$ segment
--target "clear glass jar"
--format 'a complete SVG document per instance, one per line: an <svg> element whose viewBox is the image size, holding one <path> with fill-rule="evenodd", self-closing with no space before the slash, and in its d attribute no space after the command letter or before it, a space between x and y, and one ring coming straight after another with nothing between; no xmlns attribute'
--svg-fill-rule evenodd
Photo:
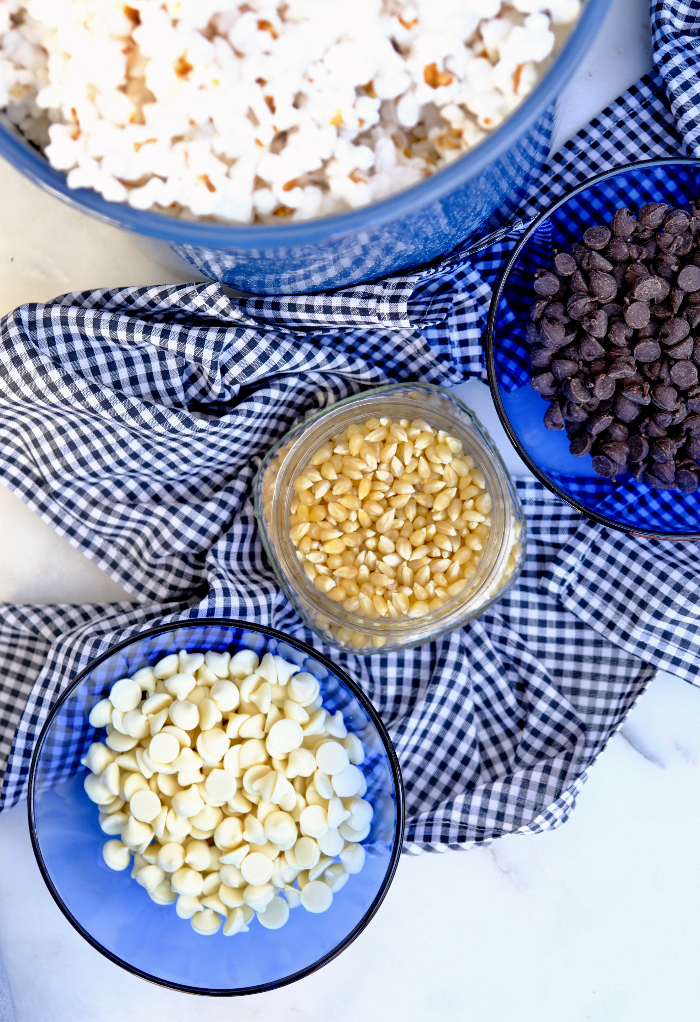
<svg viewBox="0 0 700 1022"><path fill-rule="evenodd" d="M332 647L350 649L361 656L421 645L472 620L503 595L519 575L524 558L525 538L524 518L516 490L493 443L472 412L448 390L428 384L396 384L363 392L315 413L284 436L266 455L254 482L255 511L265 549L283 589L307 625ZM489 532L483 549L474 559L476 569L461 592L446 599L443 606L420 617L369 617L358 611L347 610L318 589L306 574L290 534L291 505L297 493L294 485L317 451L352 424L385 416L413 421L420 419L462 442L464 456L471 456L491 497Z"/></svg>

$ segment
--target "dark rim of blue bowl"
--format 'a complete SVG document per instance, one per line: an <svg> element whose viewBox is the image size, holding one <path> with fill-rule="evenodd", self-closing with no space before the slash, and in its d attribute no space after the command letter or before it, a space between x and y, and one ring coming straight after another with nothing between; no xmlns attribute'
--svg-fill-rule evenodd
<svg viewBox="0 0 700 1022"><path fill-rule="evenodd" d="M209 618L186 619L146 630L115 645L91 662L54 704L42 729L32 757L28 787L28 819L33 850L44 881L61 912L89 944L111 961L131 973L156 985L203 996L238 996L265 992L288 985L313 973L335 958L353 942L366 927L378 910L394 877L402 849L405 821L404 789L398 759L385 727L372 704L356 682L326 656L305 643L274 629L235 619ZM396 796L396 833L388 868L378 894L361 920L347 936L329 952L302 970L273 982L251 987L226 989L207 989L166 981L125 962L103 946L86 930L67 908L53 883L40 849L34 815L36 773L43 745L54 719L62 705L97 666L113 655L144 639L188 627L195 628L199 625L205 627L211 625L251 631L286 643L318 661L342 682L363 707L379 733L391 767Z"/></svg>
<svg viewBox="0 0 700 1022"><path fill-rule="evenodd" d="M64 201L114 226L175 243L242 247L252 249L310 244L341 237L351 232L381 225L414 213L445 197L472 177L484 171L508 149L516 143L564 86L592 43L612 0L587 0L579 19L565 44L535 89L503 124L473 150L429 178L393 196L359 209L315 220L276 225L234 225L184 221L161 214L139 211L123 203L107 202L99 193L86 189L71 190L67 187L65 174L51 167L39 149L26 140L16 128L0 126L0 154L31 180Z"/></svg>
<svg viewBox="0 0 700 1022"><path fill-rule="evenodd" d="M552 204L531 223L511 254L494 291L489 311L486 333L486 356L489 386L494 403L501 422L511 442L522 460L539 481L566 503L582 514L600 524L615 530L645 538L675 541L700 539L700 532L672 532L645 530L640 527L622 523L581 503L551 480L539 467L522 444L503 406L496 376L494 342L496 315L505 285L512 269L520 253L539 226L574 196L601 182L633 170L678 165L700 167L700 159L679 157L634 162L597 175L588 179Z"/></svg>

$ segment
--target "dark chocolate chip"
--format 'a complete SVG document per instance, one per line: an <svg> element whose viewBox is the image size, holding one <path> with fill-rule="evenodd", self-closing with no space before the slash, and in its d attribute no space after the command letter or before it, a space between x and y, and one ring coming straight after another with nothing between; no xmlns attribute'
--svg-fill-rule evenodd
<svg viewBox="0 0 700 1022"><path fill-rule="evenodd" d="M666 350L665 353L669 358L676 360L687 359L692 356L694 348L694 340L692 337L688 337L676 345Z"/></svg>
<svg viewBox="0 0 700 1022"><path fill-rule="evenodd" d="M605 304L602 308L602 310L608 317L610 319L622 316L623 311L623 307L615 302Z"/></svg>
<svg viewBox="0 0 700 1022"><path fill-rule="evenodd" d="M664 345L674 345L685 339L690 332L690 325L687 319L683 317L673 317L662 324L659 337Z"/></svg>
<svg viewBox="0 0 700 1022"><path fill-rule="evenodd" d="M572 455L579 457L587 455L591 450L593 442L590 436L583 434L572 439L569 449Z"/></svg>
<svg viewBox="0 0 700 1022"><path fill-rule="evenodd" d="M672 411L676 409L678 404L678 395L675 388L662 384L653 388L652 393L652 399L654 404L663 411Z"/></svg>
<svg viewBox="0 0 700 1022"><path fill-rule="evenodd" d="M600 271L610 274L613 269L613 263L608 260L604 255L597 251L591 251L588 260L588 267L589 271Z"/></svg>
<svg viewBox="0 0 700 1022"><path fill-rule="evenodd" d="M606 431L606 441L626 441L629 434L629 430L627 426L619 422L613 422Z"/></svg>
<svg viewBox="0 0 700 1022"><path fill-rule="evenodd" d="M597 269L592 269L590 273L590 286L591 290L597 299L604 303L612 300L618 292L618 286L616 280L610 273L601 271Z"/></svg>
<svg viewBox="0 0 700 1022"><path fill-rule="evenodd" d="M537 271L542 275L536 276L534 284L534 289L539 295L550 297L557 293L560 282L558 277L549 271Z"/></svg>
<svg viewBox="0 0 700 1022"><path fill-rule="evenodd" d="M700 438L700 414L692 414L685 420L683 428L691 436Z"/></svg>
<svg viewBox="0 0 700 1022"><path fill-rule="evenodd" d="M590 389L583 380L574 377L570 379L566 379L562 386L562 392L569 400L580 404L584 404L590 399L591 395Z"/></svg>
<svg viewBox="0 0 700 1022"><path fill-rule="evenodd" d="M567 253L559 253L554 256L554 269L559 276L570 277L576 269L577 265L573 257Z"/></svg>
<svg viewBox="0 0 700 1022"><path fill-rule="evenodd" d="M632 466L632 476L637 482L641 482L644 476L646 466L644 462L640 463Z"/></svg>
<svg viewBox="0 0 700 1022"><path fill-rule="evenodd" d="M548 372L531 377L531 387L543 396L548 397L554 396L557 392L557 384L554 377L551 372Z"/></svg>
<svg viewBox="0 0 700 1022"><path fill-rule="evenodd" d="M581 406L574 402L567 401L564 407L563 412L564 418L569 422L586 422L589 417L587 412Z"/></svg>
<svg viewBox="0 0 700 1022"><path fill-rule="evenodd" d="M630 257L629 246L627 242L622 237L613 237L606 249L604 253L606 257L614 263L627 262Z"/></svg>
<svg viewBox="0 0 700 1022"><path fill-rule="evenodd" d="M622 394L618 394L615 403L615 413L617 418L625 423L629 423L635 421L641 413L641 406L630 400Z"/></svg>
<svg viewBox="0 0 700 1022"><path fill-rule="evenodd" d="M650 272L646 266L641 263L634 263L634 262L626 267L624 274L624 279L627 284L633 285L637 280L651 276Z"/></svg>
<svg viewBox="0 0 700 1022"><path fill-rule="evenodd" d="M679 260L675 256L668 254L664 254L655 260L653 265L655 274L667 281L671 281L678 270L680 266Z"/></svg>
<svg viewBox="0 0 700 1022"><path fill-rule="evenodd" d="M594 360L590 365L589 370L592 376L598 376L605 373L608 364L604 358Z"/></svg>
<svg viewBox="0 0 700 1022"><path fill-rule="evenodd" d="M646 438L639 436L634 436L629 439L628 444L629 451L627 460L631 463L637 463L644 460L648 456L649 450L649 445Z"/></svg>
<svg viewBox="0 0 700 1022"><path fill-rule="evenodd" d="M675 235L679 235L688 230L691 220L691 215L682 210L674 210L666 216L663 222L663 231L668 234Z"/></svg>
<svg viewBox="0 0 700 1022"><path fill-rule="evenodd" d="M580 269L576 269L570 279L569 285L574 292L587 294L589 291L589 282Z"/></svg>
<svg viewBox="0 0 700 1022"><path fill-rule="evenodd" d="M605 338L608 328L608 319L605 313L602 309L597 309L596 311L589 314L584 317L581 322L583 329L596 338Z"/></svg>
<svg viewBox="0 0 700 1022"><path fill-rule="evenodd" d="M700 459L700 436L689 436L685 445L685 451L688 456L696 461Z"/></svg>
<svg viewBox="0 0 700 1022"><path fill-rule="evenodd" d="M684 493L691 494L697 491L700 479L699 473L683 468L677 471L675 478L675 482L678 488Z"/></svg>
<svg viewBox="0 0 700 1022"><path fill-rule="evenodd" d="M677 315L683 305L685 298L687 297L686 292L678 288L673 288L670 294L670 302L674 315Z"/></svg>
<svg viewBox="0 0 700 1022"><path fill-rule="evenodd" d="M700 397L696 397L694 398L689 398L686 403L688 411L693 412L700 412Z"/></svg>
<svg viewBox="0 0 700 1022"><path fill-rule="evenodd" d="M580 346L580 355L583 360L590 362L605 355L605 350L595 337L590 334L586 334L582 340Z"/></svg>
<svg viewBox="0 0 700 1022"><path fill-rule="evenodd" d="M695 329L700 323L700 305L695 305L693 306L686 306L685 313L685 317L688 321L691 329Z"/></svg>
<svg viewBox="0 0 700 1022"><path fill-rule="evenodd" d="M686 390L698 384L698 371L696 366L690 361L678 361L670 369L671 380L682 390Z"/></svg>
<svg viewBox="0 0 700 1022"><path fill-rule="evenodd" d="M578 363L568 359L554 359L551 364L551 370L557 380L562 380L573 375L578 369Z"/></svg>
<svg viewBox="0 0 700 1022"><path fill-rule="evenodd" d="M557 320L564 320L566 315L566 311L562 302L558 301L552 301L546 309L545 316L550 319Z"/></svg>
<svg viewBox="0 0 700 1022"><path fill-rule="evenodd" d="M595 302L588 295L580 294L573 294L569 299L567 303L567 312L570 317L578 322L590 313L595 311L597 307Z"/></svg>
<svg viewBox="0 0 700 1022"><path fill-rule="evenodd" d="M595 472L599 475L605 477L614 477L616 473L620 471L620 466L615 465L613 461L604 455L594 455L592 459L592 465Z"/></svg>
<svg viewBox="0 0 700 1022"><path fill-rule="evenodd" d="M656 425L665 431L659 435L667 436L668 428L672 423L673 419L673 412L668 411L658 410L653 413L653 419Z"/></svg>
<svg viewBox="0 0 700 1022"><path fill-rule="evenodd" d="M624 389L622 392L627 399L637 404L645 406L650 404L651 400L648 393L649 384L642 385L636 382L631 382L625 381Z"/></svg>
<svg viewBox="0 0 700 1022"><path fill-rule="evenodd" d="M675 490L676 488L675 479L670 482L663 480L647 470L645 478L648 484L657 489L662 490Z"/></svg>
<svg viewBox="0 0 700 1022"><path fill-rule="evenodd" d="M700 266L691 264L684 267L678 275L677 282L678 286L687 292L694 292L700 290Z"/></svg>
<svg viewBox="0 0 700 1022"><path fill-rule="evenodd" d="M623 379L634 374L635 370L634 362L630 359L624 357L615 359L610 366L608 370L609 377L615 380L619 379Z"/></svg>
<svg viewBox="0 0 700 1022"><path fill-rule="evenodd" d="M598 250L605 248L611 239L611 232L607 227L601 226L595 226L586 230L583 236L584 243L589 249Z"/></svg>
<svg viewBox="0 0 700 1022"><path fill-rule="evenodd" d="M676 468L674 460L667 462L655 462L653 466L653 473L656 478L673 485L675 481Z"/></svg>
<svg viewBox="0 0 700 1022"><path fill-rule="evenodd" d="M667 430L663 427L659 426L653 419L647 419L639 427L640 434L649 438L655 438L665 436L667 435Z"/></svg>
<svg viewBox="0 0 700 1022"><path fill-rule="evenodd" d="M605 412L598 412L591 417L588 422L587 431L591 436L595 436L605 430L613 421L613 415Z"/></svg>
<svg viewBox="0 0 700 1022"><path fill-rule="evenodd" d="M670 302L661 302L651 306L650 310L653 318L663 322L673 317L674 313Z"/></svg>
<svg viewBox="0 0 700 1022"><path fill-rule="evenodd" d="M651 202L643 205L638 212L638 222L644 228L651 229L655 229L661 226L664 221L670 207L664 203L657 203Z"/></svg>
<svg viewBox="0 0 700 1022"><path fill-rule="evenodd" d="M637 224L636 219L629 209L625 207L621 207L616 210L612 219L612 228L614 235L624 238L629 237L634 231Z"/></svg>
<svg viewBox="0 0 700 1022"><path fill-rule="evenodd" d="M566 332L564 324L559 320L554 320L543 317L540 324L540 332L546 344L554 348L560 347L564 341Z"/></svg>
<svg viewBox="0 0 700 1022"><path fill-rule="evenodd" d="M656 462L668 462L674 460L676 451L676 445L669 437L664 438L660 438L654 441L651 446L651 457Z"/></svg>
<svg viewBox="0 0 700 1022"><path fill-rule="evenodd" d="M661 301L669 294L670 288L669 282L658 276L646 276L640 278L633 283L630 294L635 300L642 301Z"/></svg>
<svg viewBox="0 0 700 1022"><path fill-rule="evenodd" d="M692 409L688 408L685 401L681 400L680 399L678 408L674 414L672 420L671 425L674 426L680 425L687 417L689 413Z"/></svg>
<svg viewBox="0 0 700 1022"><path fill-rule="evenodd" d="M625 344L633 335L633 328L622 320L616 319L609 323L608 332L608 336L610 340L614 345L621 346Z"/></svg>
<svg viewBox="0 0 700 1022"><path fill-rule="evenodd" d="M626 443L618 441L614 441L604 445L601 449L602 453L612 460L616 465L621 466L625 465L627 461L628 447Z"/></svg>
<svg viewBox="0 0 700 1022"><path fill-rule="evenodd" d="M593 387L593 394L600 400L606 400L612 397L616 389L616 385L615 380L606 374L600 374L595 380Z"/></svg>
<svg viewBox="0 0 700 1022"><path fill-rule="evenodd" d="M544 417L544 423L547 429L552 430L564 430L564 421L561 408L558 402L553 402L549 407Z"/></svg>
<svg viewBox="0 0 700 1022"><path fill-rule="evenodd" d="M649 302L635 301L625 310L624 317L627 324L634 329L641 329L649 323L650 319L650 309Z"/></svg>
<svg viewBox="0 0 700 1022"><path fill-rule="evenodd" d="M548 347L533 347L530 352L530 362L533 368L544 368L549 367L551 362L553 349Z"/></svg>
<svg viewBox="0 0 700 1022"><path fill-rule="evenodd" d="M543 298L538 298L530 305L530 318L533 323L538 323L549 303L549 299Z"/></svg>
<svg viewBox="0 0 700 1022"><path fill-rule="evenodd" d="M661 352L661 348L657 341L653 340L641 340L634 348L634 356L637 361L644 363L649 363L659 359Z"/></svg>

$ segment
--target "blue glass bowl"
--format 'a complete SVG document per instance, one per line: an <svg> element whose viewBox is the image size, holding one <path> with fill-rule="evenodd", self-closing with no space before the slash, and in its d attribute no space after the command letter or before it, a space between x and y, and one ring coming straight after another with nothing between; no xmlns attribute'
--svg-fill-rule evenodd
<svg viewBox="0 0 700 1022"><path fill-rule="evenodd" d="M30 831L36 858L47 886L62 912L88 942L112 961L135 974L159 984L192 993L224 996L266 991L300 979L330 961L358 936L378 909L393 878L401 851L404 823L403 787L397 758L380 718L357 684L328 659L303 643L270 629L235 621L209 619L154 628L113 647L83 671L52 709L39 738L31 765L28 806ZM322 698L332 711L341 708L349 731L361 732L367 756L362 768L369 784L365 798L372 803L375 813L371 832L364 843L367 853L365 865L336 895L328 912L315 916L300 907L292 911L285 927L271 931L252 920L249 932L225 938L221 931L208 938L195 933L187 920L178 919L173 906L157 906L130 876L130 869L115 873L104 864L101 851L106 838L99 827L97 806L86 797L82 782L87 771L79 763L97 733L86 720L91 707L107 694L112 682L181 649L232 651L245 647L271 651L297 663L319 679Z"/></svg>
<svg viewBox="0 0 700 1022"><path fill-rule="evenodd" d="M510 258L492 298L486 338L489 379L496 408L506 431L523 461L541 482L574 508L596 521L614 529L645 536L675 540L700 538L700 491L690 495L677 491L662 491L634 480L629 472L617 476L616 482L600 477L593 471L591 455L575 457L569 453L569 440L564 432L547 430L542 419L549 403L529 386L529 359L525 338L530 306L535 296L533 285L536 269L551 266L553 247L566 248L579 240L588 226L610 221L616 208L628 205L633 211L650 200L685 207L700 194L700 160L676 158L642 162L599 175L571 192L537 218L522 237Z"/></svg>
<svg viewBox="0 0 700 1022"><path fill-rule="evenodd" d="M192 222L131 208L127 204L108 202L94 191L68 189L65 174L51 167L46 159L0 113L0 155L41 187L75 207L113 225L161 240L204 275L249 293L270 294L311 292L343 287L422 265L448 252L467 239L504 224L517 208L529 182L548 159L553 123L553 105L595 37L612 0L588 0L577 25L542 80L515 112L479 146L435 175L401 193L366 207L315 221L275 225L231 226L203 221Z"/></svg>

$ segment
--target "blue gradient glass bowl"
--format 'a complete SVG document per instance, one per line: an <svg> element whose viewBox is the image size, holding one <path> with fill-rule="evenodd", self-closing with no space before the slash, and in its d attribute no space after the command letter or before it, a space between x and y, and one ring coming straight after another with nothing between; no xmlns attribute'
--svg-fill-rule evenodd
<svg viewBox="0 0 700 1022"><path fill-rule="evenodd" d="M494 401L505 430L523 461L543 484L576 509L603 525L625 532L667 540L700 539L700 491L690 495L677 491L658 490L645 483L636 483L629 472L617 476L616 483L594 474L591 455L575 457L569 453L569 439L563 431L549 431L542 420L549 403L529 386L529 359L525 336L530 306L535 297L534 274L540 267L550 268L553 247L568 249L590 225L609 222L616 208L628 205L633 211L650 200L687 208L700 194L700 160L676 158L638 163L596 176L558 201L532 223L515 248L495 290L490 310L486 337L489 380Z"/></svg>
<svg viewBox="0 0 700 1022"><path fill-rule="evenodd" d="M519 205L529 183L548 158L554 118L554 103L596 36L611 0L588 0L578 22L547 73L515 112L480 145L441 171L405 191L370 206L320 220L276 225L229 226L210 222L192 222L131 208L127 204L108 202L93 190L69 190L64 173L52 168L39 150L29 143L0 113L0 155L41 187L75 207L113 225L162 241L205 276L249 293L270 294L311 292L343 287L421 265L452 250L463 241L504 224Z"/></svg>
<svg viewBox="0 0 700 1022"><path fill-rule="evenodd" d="M89 943L116 964L141 977L181 991L217 996L262 992L298 980L330 961L357 937L377 911L394 876L402 846L404 822L403 788L397 758L382 722L359 686L331 661L303 643L274 630L236 621L208 619L153 628L108 650L81 673L52 709L37 743L30 771L28 814L33 847L43 878L62 912ZM221 930L211 938L196 934L187 920L178 919L173 906L157 906L130 876L130 869L114 873L102 860L102 846L107 838L99 827L97 806L88 799L82 784L86 771L79 761L96 735L86 716L114 681L177 651L235 650L246 647L271 651L299 664L318 678L323 701L333 710L342 709L349 732L361 732L367 756L362 768L369 784L365 798L372 803L375 813L371 832L364 843L367 853L365 866L336 894L329 910L317 916L300 907L290 912L288 923L279 930L269 930L253 919L248 932L225 938Z"/></svg>

